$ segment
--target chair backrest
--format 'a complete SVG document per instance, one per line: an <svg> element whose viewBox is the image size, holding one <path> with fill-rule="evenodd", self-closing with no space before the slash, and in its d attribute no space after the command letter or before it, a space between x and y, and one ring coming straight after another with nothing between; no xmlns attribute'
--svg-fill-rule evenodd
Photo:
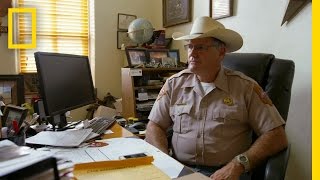
<svg viewBox="0 0 320 180"><path fill-rule="evenodd" d="M270 54L256 53L230 53L225 56L223 63L225 67L242 72L257 81L257 82L264 90L268 95L279 112L286 122L290 103L291 93L291 89L294 75L295 67L294 62L290 60L276 59L274 55ZM263 164L259 167L253 172L253 179L265 180L270 178L274 180L279 179L284 179L286 169L289 156L289 147L287 149L276 155L277 160L270 158L267 162ZM275 164L282 168L274 168ZM279 172L272 172L276 169Z"/></svg>

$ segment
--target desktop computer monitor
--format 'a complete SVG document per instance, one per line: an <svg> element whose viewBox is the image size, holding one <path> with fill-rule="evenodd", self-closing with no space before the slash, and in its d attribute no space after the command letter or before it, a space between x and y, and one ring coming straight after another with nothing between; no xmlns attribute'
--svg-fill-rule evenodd
<svg viewBox="0 0 320 180"><path fill-rule="evenodd" d="M61 128L68 124L65 115L67 111L75 109L95 102L94 90L90 67L89 61L87 56L80 56L76 55L52 53L40 52L36 52L35 55L36 64L39 80L41 98L43 99L43 103L47 119L53 126L54 130L56 125Z"/></svg>

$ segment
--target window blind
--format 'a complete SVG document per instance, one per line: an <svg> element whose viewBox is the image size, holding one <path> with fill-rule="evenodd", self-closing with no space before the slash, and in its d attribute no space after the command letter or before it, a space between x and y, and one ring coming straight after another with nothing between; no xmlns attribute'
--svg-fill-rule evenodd
<svg viewBox="0 0 320 180"><path fill-rule="evenodd" d="M68 54L84 55L88 56L89 50L89 23L88 0L18 0L17 6L20 8L36 8L37 34L36 38L37 44L37 49L20 49L18 52L18 56L20 64L20 73L29 73L36 72L36 68L34 56L34 52L40 51L47 52L65 53ZM27 44L31 43L31 26L32 22L30 13L17 13L18 25L18 37L15 41L20 44Z"/></svg>

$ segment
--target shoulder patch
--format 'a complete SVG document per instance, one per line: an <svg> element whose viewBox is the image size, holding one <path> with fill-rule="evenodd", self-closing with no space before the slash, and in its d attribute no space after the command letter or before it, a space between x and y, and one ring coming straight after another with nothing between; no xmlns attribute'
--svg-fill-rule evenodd
<svg viewBox="0 0 320 180"><path fill-rule="evenodd" d="M259 85L255 83L253 88L254 90L257 94L261 100L264 104L268 104L268 105L272 106L273 104L271 100L268 96Z"/></svg>
<svg viewBox="0 0 320 180"><path fill-rule="evenodd" d="M168 79L177 78L183 75L184 74L191 74L192 72L190 70L186 69L183 70L169 77Z"/></svg>
<svg viewBox="0 0 320 180"><path fill-rule="evenodd" d="M225 68L225 74L228 76L236 76L242 79L247 80L251 82L255 82L255 80L249 77L243 73L242 72L229 69Z"/></svg>
<svg viewBox="0 0 320 180"><path fill-rule="evenodd" d="M160 91L156 100L156 101L160 100L163 96L167 94L167 90L165 86L163 86L163 87Z"/></svg>

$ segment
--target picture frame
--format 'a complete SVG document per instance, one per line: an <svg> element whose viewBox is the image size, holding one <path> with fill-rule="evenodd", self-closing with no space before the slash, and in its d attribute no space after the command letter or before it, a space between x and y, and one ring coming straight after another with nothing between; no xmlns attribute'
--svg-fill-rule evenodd
<svg viewBox="0 0 320 180"><path fill-rule="evenodd" d="M149 62L150 62L149 65L153 67L161 67L162 65L162 60L163 58L167 58L168 56L168 50L166 49L150 49L147 51Z"/></svg>
<svg viewBox="0 0 320 180"><path fill-rule="evenodd" d="M128 31L128 28L130 24L133 20L137 19L137 16L135 15L128 14L118 13L118 27L117 25L118 30L123 30Z"/></svg>
<svg viewBox="0 0 320 180"><path fill-rule="evenodd" d="M180 56L179 49L171 49L168 51L168 55L169 57L174 59L175 67L179 67L180 61Z"/></svg>
<svg viewBox="0 0 320 180"><path fill-rule="evenodd" d="M6 105L4 112L4 115L2 119L2 125L8 127L8 129L12 128L12 124L13 120L16 120L18 124L18 125L20 128L25 119L27 115L28 111L28 109L22 107L9 104L10 105Z"/></svg>
<svg viewBox="0 0 320 180"><path fill-rule="evenodd" d="M139 66L143 65L147 63L147 56L146 51L145 49L133 48L127 48L125 49L128 63L129 67L132 67Z"/></svg>
<svg viewBox="0 0 320 180"><path fill-rule="evenodd" d="M180 24L191 22L192 18L191 16L192 2L191 0L163 0L163 27L167 27L174 26Z"/></svg>
<svg viewBox="0 0 320 180"><path fill-rule="evenodd" d="M0 75L0 100L1 100L6 104L18 105L18 106L24 103L25 102L24 95L24 76L22 75Z"/></svg>
<svg viewBox="0 0 320 180"><path fill-rule="evenodd" d="M124 46L125 47L134 47L138 46L138 44L132 41L128 35L127 31L117 31L117 49L121 49L122 43Z"/></svg>
<svg viewBox="0 0 320 180"><path fill-rule="evenodd" d="M233 5L234 1L232 0L210 0L209 7L210 17L212 17L214 19L220 19L232 16L233 14Z"/></svg>

